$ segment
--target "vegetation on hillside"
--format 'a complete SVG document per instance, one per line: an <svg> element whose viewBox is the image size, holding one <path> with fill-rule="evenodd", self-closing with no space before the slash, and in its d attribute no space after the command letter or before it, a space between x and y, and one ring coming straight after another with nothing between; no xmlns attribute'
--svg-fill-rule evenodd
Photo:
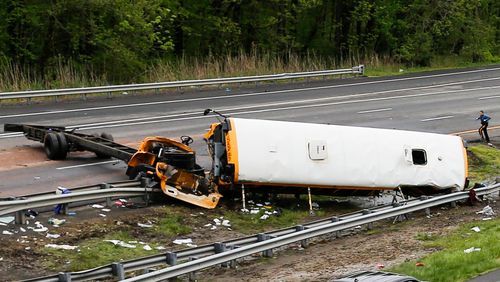
<svg viewBox="0 0 500 282"><path fill-rule="evenodd" d="M269 73L277 66L287 67L290 62L304 69L335 67L341 65L395 63L410 66L429 66L437 59L443 57L470 63L500 61L500 2L493 0L438 0L434 1L414 0L361 0L339 1L313 0L277 0L261 1L211 0L207 1L189 0L68 0L34 1L4 0L0 5L0 89L20 89L32 86L45 87L91 83L98 84L173 79L189 74L195 76L202 74L214 76L234 72L234 68L243 65L232 62L245 58L242 70L250 70L253 65L259 65ZM183 67L198 66L195 70L184 71ZM208 73L203 71L205 65L211 68Z"/></svg>

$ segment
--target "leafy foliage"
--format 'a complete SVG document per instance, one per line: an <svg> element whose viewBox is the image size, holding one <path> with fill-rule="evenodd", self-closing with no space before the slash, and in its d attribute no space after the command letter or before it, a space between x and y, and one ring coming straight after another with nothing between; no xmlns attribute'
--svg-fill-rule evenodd
<svg viewBox="0 0 500 282"><path fill-rule="evenodd" d="M310 53L333 58L338 62L363 62L374 56L386 57L409 66L429 66L434 57L454 55L464 57L471 62L499 61L500 45L500 2L493 0L439 0L435 1L415 0L361 0L339 1L313 0L271 0L265 1L211 0L207 1L189 0L55 0L48 1L5 0L0 3L0 67L14 63L33 75L49 80L57 77L56 71L60 65L71 65L77 72L104 77L111 82L123 81L136 82L151 65L181 57L202 58L255 53L268 54L287 62L292 54L306 57Z"/></svg>

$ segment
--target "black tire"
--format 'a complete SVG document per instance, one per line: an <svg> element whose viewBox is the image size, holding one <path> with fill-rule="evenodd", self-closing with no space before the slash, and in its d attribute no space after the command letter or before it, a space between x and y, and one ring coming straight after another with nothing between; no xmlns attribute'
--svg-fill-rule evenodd
<svg viewBox="0 0 500 282"><path fill-rule="evenodd" d="M62 159L60 160L66 159L69 149L68 143L64 134L65 133L59 132L57 134L56 132L57 139L59 143L59 151L57 155L57 159Z"/></svg>
<svg viewBox="0 0 500 282"><path fill-rule="evenodd" d="M109 141L114 141L114 139L112 135L108 133L104 132L102 133L101 133L100 137Z"/></svg>
<svg viewBox="0 0 500 282"><path fill-rule="evenodd" d="M59 142L57 136L57 134L53 132L49 132L45 134L44 141L44 149L46 154L49 159L54 160L58 159L58 157L60 153L60 147Z"/></svg>

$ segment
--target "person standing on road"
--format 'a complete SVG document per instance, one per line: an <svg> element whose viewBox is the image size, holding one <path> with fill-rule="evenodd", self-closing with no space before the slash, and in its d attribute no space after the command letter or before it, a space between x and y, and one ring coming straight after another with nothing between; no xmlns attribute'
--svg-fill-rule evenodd
<svg viewBox="0 0 500 282"><path fill-rule="evenodd" d="M479 113L481 115L476 119L479 120L480 120L481 126L478 130L482 140L484 140L488 143L490 143L490 139L487 131L488 123L488 122L491 118L484 113L485 112L481 110Z"/></svg>

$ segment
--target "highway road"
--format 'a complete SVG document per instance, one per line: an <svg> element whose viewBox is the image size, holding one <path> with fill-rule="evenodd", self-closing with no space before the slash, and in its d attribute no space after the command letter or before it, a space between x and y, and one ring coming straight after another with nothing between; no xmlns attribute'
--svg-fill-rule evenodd
<svg viewBox="0 0 500 282"><path fill-rule="evenodd" d="M112 134L117 141L131 145L136 144L146 136L164 136L177 138L182 135L192 135L196 140L193 145L203 166L209 166L206 149L200 137L212 122L216 121L215 116L202 116L203 109L212 108L231 116L237 117L387 128L443 133L452 133L476 129L479 123L475 120L479 110L485 110L493 119L490 124L491 135L500 135L494 128L500 127L500 65L486 68L446 71L381 78L357 78L304 82L252 85L234 89L232 85L216 90L191 90L183 92L170 91L155 95L125 95L111 99L102 98L86 101L15 106L0 105L0 124L9 123L22 123L69 126L87 133L107 131ZM32 142L17 134L0 132L0 198L10 195L21 195L38 191L52 190L59 186L75 186L124 179L125 164L121 162L95 159L92 154L82 153L71 155L67 161L49 161L45 158L41 144ZM477 138L476 133L471 133L466 138Z"/></svg>

